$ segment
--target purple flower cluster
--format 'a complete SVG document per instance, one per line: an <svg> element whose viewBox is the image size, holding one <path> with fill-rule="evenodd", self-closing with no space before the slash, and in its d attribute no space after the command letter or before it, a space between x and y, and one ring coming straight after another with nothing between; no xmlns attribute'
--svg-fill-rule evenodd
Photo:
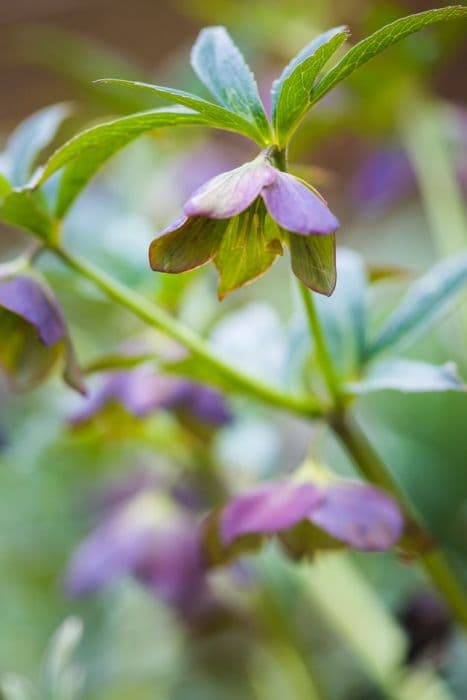
<svg viewBox="0 0 467 700"><path fill-rule="evenodd" d="M122 405L132 416L143 417L159 410L166 410L174 412L182 418L188 418L205 426L220 427L229 423L232 419L232 414L223 396L215 390L205 386L174 377L161 375L145 365L135 369L109 373L99 388L87 398L84 407L73 417L72 422L78 424L88 421L110 404L115 403Z"/></svg>
<svg viewBox="0 0 467 700"><path fill-rule="evenodd" d="M26 275L10 276L3 276L0 269L0 323L3 333L8 334L8 343L4 343L0 348L0 363L13 388L24 389L33 387L49 374L59 359L63 358L65 364L64 379L74 388L85 394L83 382L70 340L65 320L61 308L44 283L34 277Z"/></svg>

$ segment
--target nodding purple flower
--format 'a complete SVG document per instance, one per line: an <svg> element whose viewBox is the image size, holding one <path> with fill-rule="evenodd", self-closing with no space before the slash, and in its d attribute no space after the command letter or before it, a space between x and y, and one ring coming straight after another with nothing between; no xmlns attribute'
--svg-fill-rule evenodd
<svg viewBox="0 0 467 700"><path fill-rule="evenodd" d="M21 390L34 387L48 375L59 359L63 358L65 363L64 378L67 383L81 393L85 393L83 380L77 364L62 311L58 303L44 283L29 275L3 276L0 268L0 324L4 335L9 341L0 346L0 363L13 389Z"/></svg>
<svg viewBox="0 0 467 700"><path fill-rule="evenodd" d="M84 406L72 419L73 424L82 423L90 419L111 403L120 403L132 416L143 417L159 410L171 410L183 420L190 420L208 427L221 427L232 421L232 414L223 396L218 392L208 387L170 376L162 376L149 367L142 366L135 369L109 373L97 391L91 393Z"/></svg>
<svg viewBox="0 0 467 700"><path fill-rule="evenodd" d="M174 504L157 497L153 491L143 491L112 511L100 526L80 544L73 557L66 576L66 590L74 597L80 597L100 591L125 576L133 576L155 595L176 608L183 615L195 614L204 602L207 586L201 541L198 524L194 517L176 508Z"/></svg>
<svg viewBox="0 0 467 700"><path fill-rule="evenodd" d="M293 245L292 239L314 235L329 235L337 230L339 223L319 193L303 181L274 167L269 152L264 150L256 159L237 168L214 177L192 194L185 204L183 215L156 238L151 244L149 254L152 269L159 272L178 273L188 271L214 260L220 277L219 298L259 277L272 265L277 256L282 253L282 242L290 243L293 269L293 256L302 248Z"/></svg>
<svg viewBox="0 0 467 700"><path fill-rule="evenodd" d="M388 496L372 486L348 481L337 481L324 485L307 482L277 481L259 487L235 498L222 510L220 517L220 537L224 546L229 547L239 538L246 535L265 535L282 534L301 523L309 523L340 543L365 551L383 551L395 544L403 531L403 520L397 504Z"/></svg>

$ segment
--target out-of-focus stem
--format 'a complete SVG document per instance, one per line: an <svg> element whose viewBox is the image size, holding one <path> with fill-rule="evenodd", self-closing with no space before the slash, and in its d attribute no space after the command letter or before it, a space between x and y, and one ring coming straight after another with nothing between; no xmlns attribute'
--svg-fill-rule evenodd
<svg viewBox="0 0 467 700"><path fill-rule="evenodd" d="M326 382L330 394L336 406L340 405L341 400L339 380L335 372L333 361L329 351L321 324L318 315L312 294L308 288L303 284L299 282L299 287L312 337L315 345L317 359Z"/></svg>
<svg viewBox="0 0 467 700"><path fill-rule="evenodd" d="M341 415L333 422L333 429L349 453L361 473L372 483L384 489L394 496L409 518L413 518L413 509L410 503L377 454L356 422L348 416ZM420 561L431 580L448 605L454 617L467 629L467 600L464 589L442 552L438 549L422 555Z"/></svg>
<svg viewBox="0 0 467 700"><path fill-rule="evenodd" d="M414 170L434 243L439 255L450 255L465 249L467 241L467 217L460 187L457 181L452 159L446 146L442 141L443 126L440 106L424 98L414 99L409 104L405 105L404 112L407 116L401 120L402 137Z"/></svg>
<svg viewBox="0 0 467 700"><path fill-rule="evenodd" d="M253 397L269 405L281 408L304 417L311 418L321 415L323 410L318 400L310 396L299 396L288 394L266 384L242 372L215 355L208 345L198 334L175 319L163 309L120 283L95 266L55 245L51 250L64 261L66 265L90 281L110 298L129 310L149 325L161 331L184 347L194 356L203 361L204 367L223 377L232 389Z"/></svg>

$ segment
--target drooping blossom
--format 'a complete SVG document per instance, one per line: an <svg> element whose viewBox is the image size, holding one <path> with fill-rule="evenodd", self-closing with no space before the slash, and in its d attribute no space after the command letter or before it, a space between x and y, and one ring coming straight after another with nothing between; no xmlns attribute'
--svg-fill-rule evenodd
<svg viewBox="0 0 467 700"><path fill-rule="evenodd" d="M408 643L406 654L406 661L410 664L423 662L438 666L442 663L453 631L453 623L448 611L442 599L432 591L426 590L419 590L411 595L399 612L399 620L407 635Z"/></svg>
<svg viewBox="0 0 467 700"><path fill-rule="evenodd" d="M220 298L262 275L282 252L282 245L285 241L290 246L292 269L309 287L314 284L306 273L302 258L307 255L306 242L310 236L330 235L337 230L339 223L319 193L303 181L274 167L270 150L265 150L254 160L237 168L214 177L193 193L184 206L182 216L158 236L151 244L149 254L152 269L160 272L181 273L214 261L220 277L218 292ZM322 293L332 293L332 289L317 289Z"/></svg>
<svg viewBox="0 0 467 700"><path fill-rule="evenodd" d="M80 544L71 561L66 578L66 589L74 597L89 595L107 587L125 576L132 576L137 579L156 596L173 605L184 615L194 614L203 601L206 591L205 569L198 523L194 517L159 496L153 491L142 491L112 510L100 525Z"/></svg>
<svg viewBox="0 0 467 700"><path fill-rule="evenodd" d="M34 387L50 373L60 359L64 361L64 378L67 383L81 393L85 393L83 380L78 367L63 313L57 301L45 284L34 277L24 274L13 276L3 275L0 268L0 326L4 341L0 345L0 363L12 388L20 390Z"/></svg>
<svg viewBox="0 0 467 700"><path fill-rule="evenodd" d="M282 534L301 523L308 523L338 542L356 549L367 551L381 551L389 548L396 543L402 533L403 521L398 505L386 494L372 486L349 481L336 481L324 485L307 482L295 482L290 480L272 482L240 495L228 503L221 513L219 520L219 535L224 546L229 547L238 539L246 535L265 535Z"/></svg>
<svg viewBox="0 0 467 700"><path fill-rule="evenodd" d="M117 403L123 406L132 416L143 417L159 410L169 410L184 418L188 417L207 426L220 427L232 421L232 414L223 396L215 390L205 386L170 376L163 376L147 366L141 366L134 369L109 373L99 388L90 395L82 409L73 417L72 422L77 425L90 419L110 404Z"/></svg>

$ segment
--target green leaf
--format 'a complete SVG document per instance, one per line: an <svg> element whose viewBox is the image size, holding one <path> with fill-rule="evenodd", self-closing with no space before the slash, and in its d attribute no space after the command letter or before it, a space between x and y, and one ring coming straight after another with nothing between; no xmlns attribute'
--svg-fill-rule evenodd
<svg viewBox="0 0 467 700"><path fill-rule="evenodd" d="M307 236L289 233L291 262L293 272L307 287L321 294L329 296L333 293L336 283L336 269L335 252L336 246L334 234L326 235L311 235Z"/></svg>
<svg viewBox="0 0 467 700"><path fill-rule="evenodd" d="M52 230L53 223L45 207L42 197L42 193L26 190L21 191L14 191L6 197L0 209L0 213L2 220L6 223L33 233L44 239L48 238Z"/></svg>
<svg viewBox="0 0 467 700"><path fill-rule="evenodd" d="M346 27L337 27L318 36L305 47L286 67L279 78L273 83L272 92L272 118L279 145L285 145L289 137L309 108L310 104L310 92L319 73L327 62L347 38L349 32Z"/></svg>
<svg viewBox="0 0 467 700"><path fill-rule="evenodd" d="M102 79L95 82L99 84L108 84L148 91L172 103L178 104L195 110L206 117L206 124L213 127L236 132L244 135L261 145L265 144L264 137L254 124L235 112L187 92L171 88L135 81L112 79Z"/></svg>
<svg viewBox="0 0 467 700"><path fill-rule="evenodd" d="M346 388L353 394L366 394L386 390L390 390L405 393L415 393L457 391L465 391L465 386L459 376L455 364L449 363L439 366L423 362L400 359L396 359L377 363L371 366L361 381L349 383Z"/></svg>
<svg viewBox="0 0 467 700"><path fill-rule="evenodd" d="M361 364L364 353L367 316L367 277L363 260L360 255L346 248L338 248L337 255L337 285L331 298L317 297L316 304L322 321L328 344L336 366L342 376L351 374L358 370Z"/></svg>
<svg viewBox="0 0 467 700"><path fill-rule="evenodd" d="M265 212L251 208L244 213L232 219L223 238L219 251L216 255L214 261L219 274L218 296L221 301L227 294L253 281L266 272L276 259L277 255L282 253L282 246L265 224Z"/></svg>
<svg viewBox="0 0 467 700"><path fill-rule="evenodd" d="M7 195L11 192L12 188L6 177L4 176L0 173L0 204L4 200Z"/></svg>
<svg viewBox="0 0 467 700"><path fill-rule="evenodd" d="M366 356L370 357L388 348L398 342L426 329L434 323L449 304L453 303L457 294L467 285L467 253L446 259L439 263L420 279L412 285L407 294L383 325L376 336L369 344L366 350Z"/></svg>
<svg viewBox="0 0 467 700"><path fill-rule="evenodd" d="M55 216L61 218L88 181L103 163L119 150L141 135L161 127L207 124L206 118L196 112L175 106L174 108L157 109L135 114L100 124L80 132L55 151L30 185L36 187L44 182L57 171L66 166L59 185L55 207Z"/></svg>
<svg viewBox="0 0 467 700"><path fill-rule="evenodd" d="M336 85L350 75L362 65L383 51L404 38L432 24L458 18L467 17L467 7L458 5L422 12L399 19L383 27L354 46L322 79L311 91L311 103L318 101Z"/></svg>
<svg viewBox="0 0 467 700"><path fill-rule="evenodd" d="M56 104L41 110L35 113L21 123L9 139L3 157L6 162L6 174L13 187L19 187L25 184L32 173L32 169L39 154L53 139L59 126L69 113L69 106L65 104Z"/></svg>
<svg viewBox="0 0 467 700"><path fill-rule="evenodd" d="M44 700L74 700L79 697L84 678L81 668L75 663L74 658L83 633L83 625L80 619L75 617L69 617L55 633L50 641L42 671L41 696Z"/></svg>
<svg viewBox="0 0 467 700"><path fill-rule="evenodd" d="M224 27L207 27L201 31L193 47L191 55L191 64L198 77L210 91L220 104L244 118L249 122L255 124L260 132L268 140L270 136L270 125L262 103L254 77L243 56Z"/></svg>
<svg viewBox="0 0 467 700"><path fill-rule="evenodd" d="M165 233L152 241L149 251L149 258L151 267L154 271L169 273L180 273L195 269L209 262L215 255L221 243L223 234L228 224L226 220L211 220L199 217L195 218L189 218L182 224L169 233Z"/></svg>

